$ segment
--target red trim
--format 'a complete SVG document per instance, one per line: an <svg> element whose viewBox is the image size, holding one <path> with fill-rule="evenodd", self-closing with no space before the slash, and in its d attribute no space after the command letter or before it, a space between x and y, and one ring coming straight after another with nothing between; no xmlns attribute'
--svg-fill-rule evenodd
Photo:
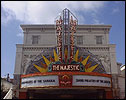
<svg viewBox="0 0 126 100"><path fill-rule="evenodd" d="M86 75L97 76L110 77L111 78L112 77L111 74L106 74L94 72L46 72L44 73L36 73L24 75L21 75L21 78L26 77L40 76L45 75L66 75L64 74L73 75Z"/></svg>
<svg viewBox="0 0 126 100"><path fill-rule="evenodd" d="M111 91L106 91L106 99L113 99L113 92Z"/></svg>
<svg viewBox="0 0 126 100"><path fill-rule="evenodd" d="M19 99L27 99L27 94L26 93L28 92L19 92Z"/></svg>

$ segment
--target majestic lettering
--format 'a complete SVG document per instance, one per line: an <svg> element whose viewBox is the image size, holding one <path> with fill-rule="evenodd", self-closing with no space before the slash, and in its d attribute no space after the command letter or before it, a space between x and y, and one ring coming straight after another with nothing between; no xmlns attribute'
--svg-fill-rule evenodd
<svg viewBox="0 0 126 100"><path fill-rule="evenodd" d="M80 71L80 66L76 64L56 64L52 65L52 71Z"/></svg>

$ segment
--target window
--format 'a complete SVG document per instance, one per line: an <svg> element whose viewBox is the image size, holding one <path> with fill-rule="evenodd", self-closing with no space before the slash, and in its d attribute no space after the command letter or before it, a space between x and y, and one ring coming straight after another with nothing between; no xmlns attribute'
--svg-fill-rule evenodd
<svg viewBox="0 0 126 100"><path fill-rule="evenodd" d="M82 45L83 43L83 36L77 36L77 43L78 45Z"/></svg>
<svg viewBox="0 0 126 100"><path fill-rule="evenodd" d="M33 36L32 39L32 44L38 44L38 36Z"/></svg>
<svg viewBox="0 0 126 100"><path fill-rule="evenodd" d="M102 44L102 36L96 36L96 44Z"/></svg>

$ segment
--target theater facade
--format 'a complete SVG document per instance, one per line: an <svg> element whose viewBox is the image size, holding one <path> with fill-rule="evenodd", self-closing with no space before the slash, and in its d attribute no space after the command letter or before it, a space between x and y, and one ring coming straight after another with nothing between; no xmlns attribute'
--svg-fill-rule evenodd
<svg viewBox="0 0 126 100"><path fill-rule="evenodd" d="M60 15L56 17L54 26L50 24L42 25L21 25L24 35L24 39L23 44L16 44L16 56L14 76L13 97L21 99L33 99L31 98L38 99L38 98L45 99L70 99L68 98L75 99L80 99L78 98L87 99L111 99L119 96L119 90L118 83L116 80L118 73L118 69L116 59L115 44L109 44L109 32L112 25L78 25L78 20L68 9L64 9Z"/></svg>

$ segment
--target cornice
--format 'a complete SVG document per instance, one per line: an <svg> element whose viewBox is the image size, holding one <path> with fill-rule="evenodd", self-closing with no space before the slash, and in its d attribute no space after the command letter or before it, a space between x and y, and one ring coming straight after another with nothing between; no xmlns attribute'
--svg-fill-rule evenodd
<svg viewBox="0 0 126 100"><path fill-rule="evenodd" d="M55 29L55 25L53 24L21 24L20 27L21 27L23 31L25 31L32 28L33 29L51 29L51 30ZM106 30L111 30L109 29L113 26L111 25L77 25L77 29L80 30L95 30L99 29Z"/></svg>

